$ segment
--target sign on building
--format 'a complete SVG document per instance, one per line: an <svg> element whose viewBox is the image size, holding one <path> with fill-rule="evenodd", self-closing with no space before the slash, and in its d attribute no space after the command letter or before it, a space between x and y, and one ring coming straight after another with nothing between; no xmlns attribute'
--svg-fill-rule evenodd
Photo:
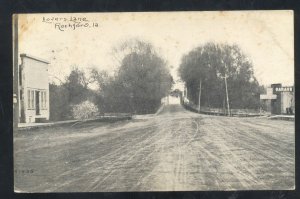
<svg viewBox="0 0 300 199"><path fill-rule="evenodd" d="M273 114L294 114L295 110L294 101L294 87L292 86L288 86L282 87L282 85L280 84L272 84L271 87L267 88L267 93L265 94L260 95L260 98L264 105L267 112L271 112Z"/></svg>

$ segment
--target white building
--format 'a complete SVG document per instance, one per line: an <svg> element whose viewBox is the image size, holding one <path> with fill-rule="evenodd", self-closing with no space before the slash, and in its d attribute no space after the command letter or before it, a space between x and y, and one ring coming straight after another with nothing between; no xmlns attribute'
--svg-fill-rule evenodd
<svg viewBox="0 0 300 199"><path fill-rule="evenodd" d="M21 54L21 63L19 66L18 91L19 89L19 122L24 123L41 122L49 119L49 89L48 70L48 66L49 62L26 54Z"/></svg>
<svg viewBox="0 0 300 199"><path fill-rule="evenodd" d="M282 86L282 84L272 84L268 89L267 87L267 92L266 94L262 94L260 95L260 99L264 106L265 111L269 112L272 114L294 114L295 112L295 103L294 90L294 86Z"/></svg>

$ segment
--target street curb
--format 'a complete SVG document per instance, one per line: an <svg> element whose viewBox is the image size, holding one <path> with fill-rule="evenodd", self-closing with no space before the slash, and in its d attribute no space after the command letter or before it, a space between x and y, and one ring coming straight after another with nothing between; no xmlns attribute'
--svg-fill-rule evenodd
<svg viewBox="0 0 300 199"><path fill-rule="evenodd" d="M132 116L120 116L122 117L114 116L108 116L110 117L105 117L89 119L84 121L80 120L63 121L51 123L47 123L39 125L34 126L18 127L17 131L22 131L38 129L47 128L57 126L62 126L70 124L82 123L97 122L114 122L126 120L131 120L132 118Z"/></svg>
<svg viewBox="0 0 300 199"><path fill-rule="evenodd" d="M291 117L279 116L271 116L267 119L276 120L282 120L291 121L295 121L295 117Z"/></svg>
<svg viewBox="0 0 300 199"><path fill-rule="evenodd" d="M158 115L163 109L165 105L163 104L161 104L161 105L154 115Z"/></svg>

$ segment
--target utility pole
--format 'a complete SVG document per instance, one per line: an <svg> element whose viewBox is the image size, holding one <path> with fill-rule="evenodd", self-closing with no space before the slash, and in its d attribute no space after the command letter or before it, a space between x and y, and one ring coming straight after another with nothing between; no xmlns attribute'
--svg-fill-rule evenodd
<svg viewBox="0 0 300 199"><path fill-rule="evenodd" d="M188 98L188 89L186 85L185 84L186 93L185 97Z"/></svg>
<svg viewBox="0 0 300 199"><path fill-rule="evenodd" d="M227 84L227 77L229 76L226 76L224 77L225 81L226 95L227 103L228 115L231 116L230 108L229 103L228 91Z"/></svg>
<svg viewBox="0 0 300 199"><path fill-rule="evenodd" d="M226 95L227 107L228 116L231 116L230 108L229 103L228 91L227 82L228 75L226 75L226 72L227 68L226 64L222 59L222 64L223 62L225 70L224 72L224 76L222 76L220 75L221 78L224 78L225 84Z"/></svg>
<svg viewBox="0 0 300 199"><path fill-rule="evenodd" d="M199 91L198 102L198 111L200 114L201 106L200 102L201 100L201 90L202 84L202 80L200 79L199 87Z"/></svg>
<svg viewBox="0 0 300 199"><path fill-rule="evenodd" d="M169 94L168 92L167 99L167 105L169 105Z"/></svg>
<svg viewBox="0 0 300 199"><path fill-rule="evenodd" d="M15 132L17 128L19 121L19 98L20 100L19 93L19 87L18 89L19 83L19 75L18 56L18 16L19 15L15 14L13 16L13 128Z"/></svg>
<svg viewBox="0 0 300 199"><path fill-rule="evenodd" d="M226 96L227 106L228 116L231 116L229 102L228 91L227 84L227 80L228 76L226 74L225 76L221 76L221 78L224 78L225 84Z"/></svg>

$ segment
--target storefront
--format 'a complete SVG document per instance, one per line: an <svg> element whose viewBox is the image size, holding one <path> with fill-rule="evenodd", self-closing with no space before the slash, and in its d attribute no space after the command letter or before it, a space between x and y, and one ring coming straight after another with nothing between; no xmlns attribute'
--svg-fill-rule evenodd
<svg viewBox="0 0 300 199"><path fill-rule="evenodd" d="M265 94L260 95L260 99L263 107L263 110L272 114L277 114L275 115L282 114L287 114L291 115L295 113L294 89L294 86L282 86L282 84L272 84L271 87L267 88L267 93Z"/></svg>
<svg viewBox="0 0 300 199"><path fill-rule="evenodd" d="M49 62L26 54L21 54L21 63L19 67L19 79L18 83L19 89L19 122L24 123L41 122L45 120L49 120L49 91L48 70L48 66Z"/></svg>

